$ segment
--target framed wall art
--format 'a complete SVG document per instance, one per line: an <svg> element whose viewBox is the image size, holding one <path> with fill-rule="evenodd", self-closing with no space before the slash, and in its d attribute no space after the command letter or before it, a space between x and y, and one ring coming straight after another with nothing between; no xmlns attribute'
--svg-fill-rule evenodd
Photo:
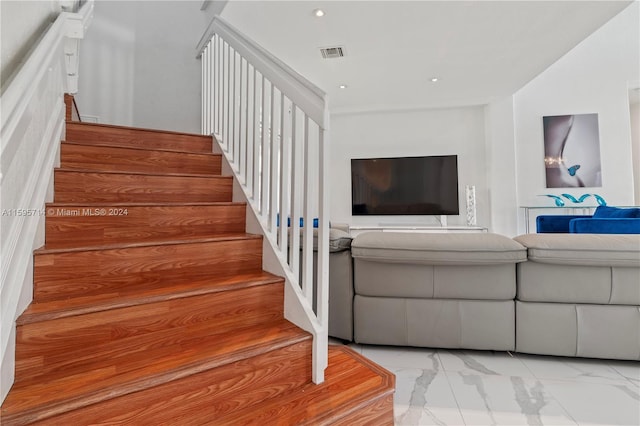
<svg viewBox="0 0 640 426"><path fill-rule="evenodd" d="M546 182L546 188L589 187L601 187L602 183L598 115L599 114L586 114L551 116L544 116L543 120Z"/></svg>

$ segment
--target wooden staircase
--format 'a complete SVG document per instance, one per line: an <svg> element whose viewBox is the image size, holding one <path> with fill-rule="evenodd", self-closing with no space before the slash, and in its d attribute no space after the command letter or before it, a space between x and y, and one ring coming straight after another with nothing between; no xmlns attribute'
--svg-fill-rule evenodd
<svg viewBox="0 0 640 426"><path fill-rule="evenodd" d="M54 202L46 205L46 246L34 252L34 301L17 321L16 366L15 383L2 407L1 425L45 424L50 425L120 424L178 425L299 424L393 424L394 376L345 347L331 347L325 383L316 386L311 381L311 336L283 318L284 280L262 270L262 236L245 234L245 204L232 202L232 178L221 176L221 156L211 154L211 138L195 135L68 122L66 140L61 146L61 167L55 171Z"/></svg>

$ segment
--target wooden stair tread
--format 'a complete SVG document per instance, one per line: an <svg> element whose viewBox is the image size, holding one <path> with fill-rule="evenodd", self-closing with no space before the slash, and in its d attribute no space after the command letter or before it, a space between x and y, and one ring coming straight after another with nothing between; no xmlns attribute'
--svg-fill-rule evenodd
<svg viewBox="0 0 640 426"><path fill-rule="evenodd" d="M98 171L90 169L60 167L55 169L55 172L71 173L75 173L87 175L115 175L138 176L161 177L174 177L197 178L226 180L233 179L229 176L224 176L206 173L193 173L171 172L166 172L159 170L153 172L147 171L132 171L110 170L102 170Z"/></svg>
<svg viewBox="0 0 640 426"><path fill-rule="evenodd" d="M167 240L160 239L134 243L121 243L105 244L89 246L79 246L56 248L42 247L34 251L34 255L90 251L107 250L120 249L155 246L184 244L205 243L223 241L255 239L261 239L262 235L242 233L243 234L231 234L218 236L187 238Z"/></svg>
<svg viewBox="0 0 640 426"><path fill-rule="evenodd" d="M88 172L58 169L54 170L54 202L72 202L76 203L95 202L215 202L232 200L232 188L233 178L229 176L178 175L139 173L107 172Z"/></svg>
<svg viewBox="0 0 640 426"><path fill-rule="evenodd" d="M281 321L283 314L282 302L284 297L283 281L260 286L239 288L223 292L196 295L181 299L171 299L148 303L143 306L130 306L41 322L21 325L17 330L16 341L19 347L15 353L21 357L16 363L16 373L21 374L16 383L38 383L43 376L50 380L84 371L116 367L122 371L134 368L134 362L143 363L152 358L160 359L170 355L176 358L188 355L182 353L194 344L215 343L213 336L223 337L229 333L252 326ZM113 364L116 357L123 361L122 365Z"/></svg>
<svg viewBox="0 0 640 426"><path fill-rule="evenodd" d="M237 205L246 206L246 202L224 201L218 202L54 202L46 203L46 208L69 207L89 207L93 208L100 207L170 207L195 206L232 206Z"/></svg>
<svg viewBox="0 0 640 426"><path fill-rule="evenodd" d="M196 337L190 345L185 347L177 343L174 350L163 357L154 357L144 351L135 359L130 359L125 365L135 364L135 368L120 372L116 365L86 372L76 375L59 377L54 380L41 380L31 384L25 383L16 383L2 406L3 421L11 422L15 417L27 417L34 420L47 416L51 416L98 402L145 389L255 356L265 352L311 339L310 335L283 319L276 322L258 324L246 329L232 331L214 338Z"/></svg>
<svg viewBox="0 0 640 426"><path fill-rule="evenodd" d="M137 243L133 242L94 244L81 245L83 243L75 243L71 241L64 241L57 243L52 243L46 244L43 248L35 250L38 253L53 253L67 251L107 250L111 249L141 247L161 245L167 245L191 243L234 240L241 239L245 239L249 236L254 237L251 233L244 236L240 236L236 233L230 232L228 233L219 233L215 235L208 236L198 235L182 235L180 239L161 237L163 236L153 237L144 237L144 242Z"/></svg>
<svg viewBox="0 0 640 426"><path fill-rule="evenodd" d="M65 125L80 128L85 128L102 129L111 132L119 130L141 132L147 132L153 134L160 134L189 137L211 139L211 136L202 135L197 133L183 132L169 130L130 126L126 126L114 124L79 122L70 122Z"/></svg>
<svg viewBox="0 0 640 426"><path fill-rule="evenodd" d="M98 145L85 142L79 142L67 140L64 140L60 142L63 145L73 145L90 147L101 148L110 148L128 150L134 150L156 152L161 152L181 154L187 154L196 156L221 157L221 154L216 153L212 152L200 152L186 151L177 149L161 148L152 148L141 146L133 146L111 145L107 143L102 144Z"/></svg>
<svg viewBox="0 0 640 426"><path fill-rule="evenodd" d="M94 371L118 374L145 367L152 358L154 363L172 366L198 360L198 353L210 345L229 340L228 335L235 333L248 333L247 328L281 321L283 317L282 301L284 288L282 282L263 286L195 296L179 300L166 300L147 304L143 307L126 307L20 326L15 339L20 346L16 352L21 358L16 364L16 371L21 377L15 382L23 386L37 384L44 378L49 381Z"/></svg>
<svg viewBox="0 0 640 426"><path fill-rule="evenodd" d="M273 398L296 389L310 382L311 357L311 339L253 357L250 361L244 360L230 364L223 369L214 369L137 392L88 406L35 424L40 425L125 424L155 425L164 424L215 424L218 417L232 411L249 409L267 398Z"/></svg>
<svg viewBox="0 0 640 426"><path fill-rule="evenodd" d="M213 137L194 134L130 127L100 124L71 122L66 124L66 140L73 142L81 142L85 144L119 146L135 146L153 149L168 149L186 152L211 153Z"/></svg>
<svg viewBox="0 0 640 426"><path fill-rule="evenodd" d="M248 424L319 425L339 424L350 425L358 424L393 425L393 402L394 376L345 347L329 346L329 366L326 371L324 384L318 385L293 378L301 374L291 375L284 384L274 378L282 368L292 369L290 361L284 353L269 354L270 370L267 377L260 364L244 369L240 366L236 369L238 377L249 376L257 380L270 377L264 384L266 389L261 392L247 380L242 396L227 390L222 380L210 380L206 371L198 381L193 376L102 402L50 419L53 424L140 424L204 424L229 425ZM378 412L361 409L377 405Z"/></svg>
<svg viewBox="0 0 640 426"><path fill-rule="evenodd" d="M210 277L212 273L222 276L262 271L262 236L252 234L250 238L211 238L194 241L184 241L178 244L160 244L136 246L92 250L62 249L50 251L53 253L37 253L34 257L34 302L41 302L67 299L89 294L112 293L118 289L144 284L151 281L161 283L170 277L186 280L191 279L197 280Z"/></svg>
<svg viewBox="0 0 640 426"><path fill-rule="evenodd" d="M221 155L210 153L173 152L140 148L89 145L77 143L62 143L60 149L60 168L68 170L115 171L149 173L178 174L221 175Z"/></svg>
<svg viewBox="0 0 640 426"><path fill-rule="evenodd" d="M92 206L66 203L66 205L48 204L46 208L47 216L45 224L45 248L65 248L117 243L129 243L139 241L164 241L169 240L203 238L244 233L246 226L246 205L242 203L217 203L194 205L159 204L153 205L143 205L123 204L116 206L105 203Z"/></svg>
<svg viewBox="0 0 640 426"><path fill-rule="evenodd" d="M264 271L253 273L240 274L224 277L219 277L212 273L212 276L198 280L191 280L185 281L175 280L159 283L155 281L151 281L145 284L122 288L115 292L31 304L16 321L16 325L20 325L107 310L193 296L269 284L283 281L282 278Z"/></svg>

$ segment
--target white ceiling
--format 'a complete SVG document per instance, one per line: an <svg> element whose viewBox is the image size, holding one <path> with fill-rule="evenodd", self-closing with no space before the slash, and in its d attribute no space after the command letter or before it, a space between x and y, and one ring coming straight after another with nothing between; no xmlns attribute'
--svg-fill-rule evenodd
<svg viewBox="0 0 640 426"><path fill-rule="evenodd" d="M227 3L222 16L329 94L332 112L367 111L441 107L484 104L495 98L512 94L626 7L631 1L315 1L232 1ZM319 48L336 45L346 47L346 57L337 59L322 59ZM312 10L322 8L326 14L321 18L313 17ZM439 77L437 84L430 81L431 77ZM339 89L339 84L346 84L348 89Z"/></svg>

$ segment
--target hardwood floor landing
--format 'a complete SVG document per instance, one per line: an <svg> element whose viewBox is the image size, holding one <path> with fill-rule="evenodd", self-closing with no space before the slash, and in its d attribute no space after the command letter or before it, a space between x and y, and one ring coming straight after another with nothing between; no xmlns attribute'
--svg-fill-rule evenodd
<svg viewBox="0 0 640 426"><path fill-rule="evenodd" d="M325 382L319 385L309 384L298 391L274 400L269 400L251 410L216 419L214 423L222 425L258 424L299 425L333 425L337 424L352 425L393 425L393 393L395 389L395 376L391 373L345 346L329 346L329 365L325 373ZM376 423L369 423L374 418Z"/></svg>

